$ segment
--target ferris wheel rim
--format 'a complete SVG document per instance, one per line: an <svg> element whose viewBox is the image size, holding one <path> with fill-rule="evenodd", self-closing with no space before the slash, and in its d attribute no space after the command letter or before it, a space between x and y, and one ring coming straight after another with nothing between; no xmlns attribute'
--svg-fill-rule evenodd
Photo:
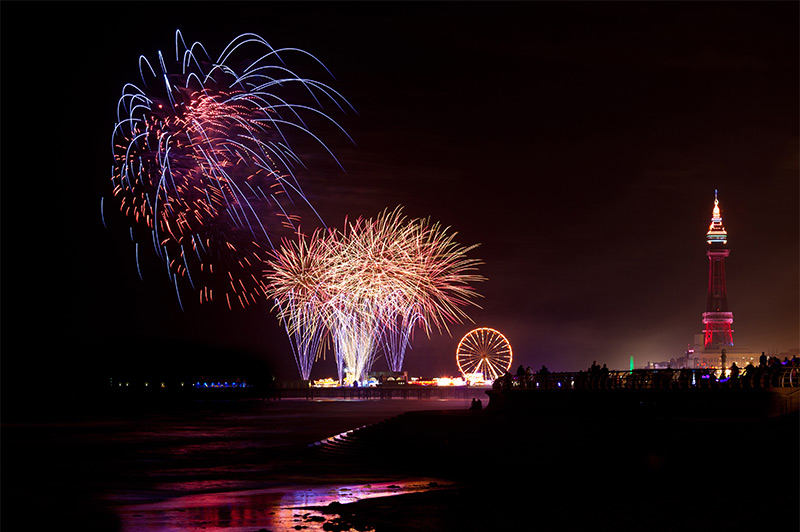
<svg viewBox="0 0 800 532"><path fill-rule="evenodd" d="M456 363L462 375L473 374L479 371L494 380L510 369L513 359L513 351L510 343L506 337L499 331L490 327L479 327L468 332L460 341L456 350Z"/></svg>

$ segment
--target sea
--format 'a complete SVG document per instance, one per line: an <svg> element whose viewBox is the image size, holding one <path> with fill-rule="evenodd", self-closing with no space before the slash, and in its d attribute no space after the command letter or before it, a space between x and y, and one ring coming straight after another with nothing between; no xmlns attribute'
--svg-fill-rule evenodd
<svg viewBox="0 0 800 532"><path fill-rule="evenodd" d="M205 400L173 404L125 403L53 405L52 413L2 422L2 530L101 530L131 532L160 531L246 531L323 530L325 517L309 508L447 487L447 479L393 474L323 470L304 462L308 445L337 434L415 410L467 410L471 399L289 399L273 400L249 399L245 400Z"/></svg>

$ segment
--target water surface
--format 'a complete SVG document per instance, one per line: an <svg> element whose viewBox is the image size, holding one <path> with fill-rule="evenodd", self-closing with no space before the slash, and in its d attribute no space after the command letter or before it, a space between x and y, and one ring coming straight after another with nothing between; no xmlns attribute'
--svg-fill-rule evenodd
<svg viewBox="0 0 800 532"><path fill-rule="evenodd" d="M438 479L397 478L336 470L316 470L301 451L313 442L412 410L469 409L470 399L314 400L286 399L278 401L211 401L166 405L107 404L66 410L31 421L3 423L4 522L23 521L29 530L51 529L53 524L78 526L84 530L255 530L293 530L298 525L295 507L314 506L425 489ZM321 527L321 521L300 518L304 527ZM308 518L318 515L302 511Z"/></svg>

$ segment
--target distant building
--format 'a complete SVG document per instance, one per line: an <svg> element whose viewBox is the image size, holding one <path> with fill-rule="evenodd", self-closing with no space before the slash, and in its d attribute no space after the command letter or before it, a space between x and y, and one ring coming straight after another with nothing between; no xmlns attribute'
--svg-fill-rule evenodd
<svg viewBox="0 0 800 532"><path fill-rule="evenodd" d="M406 371L370 371L367 376L367 382L371 385L400 385L408 383L408 375Z"/></svg>

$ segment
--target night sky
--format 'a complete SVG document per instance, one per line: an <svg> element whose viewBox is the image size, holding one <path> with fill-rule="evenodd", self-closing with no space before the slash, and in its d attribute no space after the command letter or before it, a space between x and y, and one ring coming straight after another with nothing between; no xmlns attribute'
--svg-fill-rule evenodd
<svg viewBox="0 0 800 532"><path fill-rule="evenodd" d="M345 217L372 216L401 204L409 217L429 216L456 231L461 244L481 243L473 255L484 260L481 307L469 312L475 322L452 326L452 336L418 332L405 361L410 374L428 377L457 374L454 355L459 338L476 326L496 327L511 340L516 364L566 371L585 369L594 361L625 370L633 353L637 366L680 356L702 327L707 285L706 233L717 188L731 253L725 264L736 346L779 352L799 347L798 111L798 6L797 2L359 3L11 3L2 2L2 381L130 373L146 368L176 368L189 373L235 373L261 364L282 379L298 378L286 336L267 304L233 311L198 304L188 296L182 312L164 268L152 252L142 254L143 282L137 274L133 245L120 222L102 227L100 197L110 197L111 136L123 83L139 83L137 57L173 52L175 29L215 54L240 32L258 33L274 46L303 48L322 60L336 79L317 69L308 75L331 84L357 109L345 114L327 108L354 140L332 130L320 132L346 171L316 151L304 158L309 169L299 176L308 197L330 227L341 227ZM312 377L336 376L333 356L316 365Z"/></svg>

